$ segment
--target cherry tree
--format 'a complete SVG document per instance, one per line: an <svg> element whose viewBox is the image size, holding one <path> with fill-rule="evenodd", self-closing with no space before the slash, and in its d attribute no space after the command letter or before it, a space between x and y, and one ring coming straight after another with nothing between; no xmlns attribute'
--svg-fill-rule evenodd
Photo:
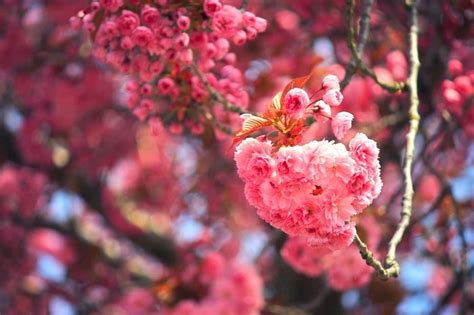
<svg viewBox="0 0 474 315"><path fill-rule="evenodd" d="M472 1L397 1L353 0L339 1L128 0L5 0L0 12L0 263L4 276L0 277L0 314L204 314L208 315L381 313L385 314L468 313L474 309L474 229L474 61Z"/></svg>

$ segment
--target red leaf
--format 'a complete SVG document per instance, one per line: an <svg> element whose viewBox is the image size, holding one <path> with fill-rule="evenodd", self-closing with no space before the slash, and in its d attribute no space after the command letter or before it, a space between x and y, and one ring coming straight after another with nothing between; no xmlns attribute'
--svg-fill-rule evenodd
<svg viewBox="0 0 474 315"><path fill-rule="evenodd" d="M239 144L242 141L251 134L262 128L269 126L273 123L266 118L264 118L250 114L244 114L240 117L244 118L243 126L241 131L237 133L233 140L232 147Z"/></svg>
<svg viewBox="0 0 474 315"><path fill-rule="evenodd" d="M281 101L280 103L281 96L281 92L279 92L273 97L272 102L269 106L268 111L263 115L266 117L268 117L272 119L276 118L277 114L281 109Z"/></svg>

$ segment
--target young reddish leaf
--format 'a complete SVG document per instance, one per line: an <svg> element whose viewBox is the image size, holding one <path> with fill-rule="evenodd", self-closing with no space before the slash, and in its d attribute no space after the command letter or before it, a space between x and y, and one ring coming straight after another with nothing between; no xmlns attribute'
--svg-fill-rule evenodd
<svg viewBox="0 0 474 315"><path fill-rule="evenodd" d="M238 144L251 134L262 128L266 127L271 125L273 123L268 119L257 116L250 114L244 114L240 116L244 119L243 126L241 131L237 133L233 140L232 147Z"/></svg>
<svg viewBox="0 0 474 315"><path fill-rule="evenodd" d="M279 92L273 97L272 101L273 102L269 105L268 110L264 115L267 119L272 119L276 118L277 114L281 109L281 101L280 103L281 96L281 92Z"/></svg>
<svg viewBox="0 0 474 315"><path fill-rule="evenodd" d="M273 97L272 102L272 107L276 109L277 110L281 110L281 98L282 92L279 92Z"/></svg>
<svg viewBox="0 0 474 315"><path fill-rule="evenodd" d="M265 118L263 118L255 115L249 114L244 114L240 116L245 119L244 120L241 132L245 132L252 129L257 128L263 124L267 123L269 121Z"/></svg>

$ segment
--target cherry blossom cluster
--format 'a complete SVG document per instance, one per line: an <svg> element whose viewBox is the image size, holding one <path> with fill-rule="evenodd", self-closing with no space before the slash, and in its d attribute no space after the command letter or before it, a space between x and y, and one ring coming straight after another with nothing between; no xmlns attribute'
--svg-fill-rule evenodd
<svg viewBox="0 0 474 315"><path fill-rule="evenodd" d="M332 251L348 246L352 242L355 232L354 225L351 221L352 216L361 213L379 194L383 185L380 177L379 150L375 142L362 133L358 133L350 140L348 148L343 144L325 140L314 141L304 144L299 144L292 141L285 141L293 144L277 146L264 136L257 138L248 138L242 141L235 150L235 158L238 174L245 181L245 195L250 204L257 208L258 215L267 222L292 236L302 236L312 245ZM337 106L343 101L336 76L326 76L321 87L325 90L324 99L317 101L309 112L331 120L336 137L342 139L350 127L351 113L340 112L334 117L330 117L330 106ZM299 125L291 119L302 119L311 103L305 91L299 88L294 88L289 90L285 96L280 97L285 100L280 109L283 115L276 113L274 118L268 118L262 122L271 121L278 130L284 130L282 137L290 134L298 141L299 135L292 133L292 127ZM255 116L245 118L244 127L251 121L263 121Z"/></svg>
<svg viewBox="0 0 474 315"><path fill-rule="evenodd" d="M349 245L352 241L355 232L354 226L350 221L352 216L362 212L380 192L381 184L378 156L378 150L374 141L359 133L351 140L348 151L343 144L326 141L313 141L308 144L281 148L277 151L273 150L271 142L250 138L245 140L238 146L235 156L239 175L245 182L245 190L248 201L258 209L259 216L272 225L293 236L305 236L314 246L325 246L332 251Z"/></svg>
<svg viewBox="0 0 474 315"><path fill-rule="evenodd" d="M223 99L208 101L217 93L227 101L244 110L248 104L248 95L243 86L243 77L241 71L234 66L236 55L230 51L230 44L243 45L247 40L251 40L266 29L266 21L250 12L242 11L231 5L224 5L218 0L208 0L189 3L167 3L167 1L117 1L93 1L89 7L71 19L73 25L85 28L92 36L94 43L93 53L99 59L119 69L122 73L134 74L135 80L128 82L127 89L129 96L128 106L141 119L157 116L176 133L181 133L184 127L197 135L204 131L204 123L210 119L228 123L230 118L222 106L211 106L218 101L222 103Z"/></svg>
<svg viewBox="0 0 474 315"><path fill-rule="evenodd" d="M226 258L217 252L211 252L206 254L201 263L198 276L197 282L207 287L207 294L200 301L190 300L184 300L178 303L174 308L163 311L162 315L178 315L182 314L197 315L203 314L214 315L224 314L235 315L258 315L263 307L263 298L262 294L263 286L262 280L256 271L253 266L240 263L234 260L226 260Z"/></svg>
<svg viewBox="0 0 474 315"><path fill-rule="evenodd" d="M281 250L281 254L284 260L294 269L298 272L311 277L319 276L323 273L327 274L328 285L333 289L342 291L350 289L364 286L370 281L373 270L360 256L358 249L355 245L333 252L328 251L326 247L310 247L304 237L291 237L285 243ZM362 216L356 228L364 234L366 243L372 248L376 248L381 238L381 231L377 223L371 216Z"/></svg>

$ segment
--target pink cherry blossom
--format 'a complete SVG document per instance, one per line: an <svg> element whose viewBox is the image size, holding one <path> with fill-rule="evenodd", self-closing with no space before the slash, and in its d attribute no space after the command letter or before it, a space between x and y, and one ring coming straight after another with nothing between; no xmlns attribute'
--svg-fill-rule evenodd
<svg viewBox="0 0 474 315"><path fill-rule="evenodd" d="M342 140L351 127L352 125L352 121L354 117L351 113L342 111L344 112L340 112L334 117L333 118L331 122L331 126L334 134L338 140Z"/></svg>
<svg viewBox="0 0 474 315"><path fill-rule="evenodd" d="M303 118L306 108L310 102L308 95L305 91L299 88L292 88L286 95L284 101L284 108L289 115L298 118Z"/></svg>
<svg viewBox="0 0 474 315"><path fill-rule="evenodd" d="M302 147L297 146L293 147L288 147L282 148L277 152L276 157L276 166L277 174L283 179L300 179L304 177L306 172L307 166L307 162L305 159L305 155Z"/></svg>
<svg viewBox="0 0 474 315"><path fill-rule="evenodd" d="M183 15L179 17L177 21L177 24L180 29L180 30L184 31L188 29L189 29L190 25L191 22L189 17Z"/></svg>
<svg viewBox="0 0 474 315"><path fill-rule="evenodd" d="M324 121L329 120L327 119L331 118L331 111L332 113L331 107L322 100L320 100L316 102L313 108L313 113L315 117L316 115L316 119L320 118Z"/></svg>
<svg viewBox="0 0 474 315"><path fill-rule="evenodd" d="M332 106L339 106L342 102L344 97L343 96L339 89L334 89L334 88L326 91L323 97L323 101L329 105Z"/></svg>
<svg viewBox="0 0 474 315"><path fill-rule="evenodd" d="M371 165L377 162L378 154L379 156L379 150L374 140L368 138L365 134L361 133L357 133L351 140L349 144L350 151L352 156L356 161L365 165Z"/></svg>
<svg viewBox="0 0 474 315"><path fill-rule="evenodd" d="M261 17L257 17L255 23L255 30L259 33L264 32L266 30L267 26L267 20Z"/></svg>
<svg viewBox="0 0 474 315"><path fill-rule="evenodd" d="M328 75L324 77L322 83L322 88L326 91L328 91L332 89L337 90L339 90L340 89L339 80L336 75Z"/></svg>

